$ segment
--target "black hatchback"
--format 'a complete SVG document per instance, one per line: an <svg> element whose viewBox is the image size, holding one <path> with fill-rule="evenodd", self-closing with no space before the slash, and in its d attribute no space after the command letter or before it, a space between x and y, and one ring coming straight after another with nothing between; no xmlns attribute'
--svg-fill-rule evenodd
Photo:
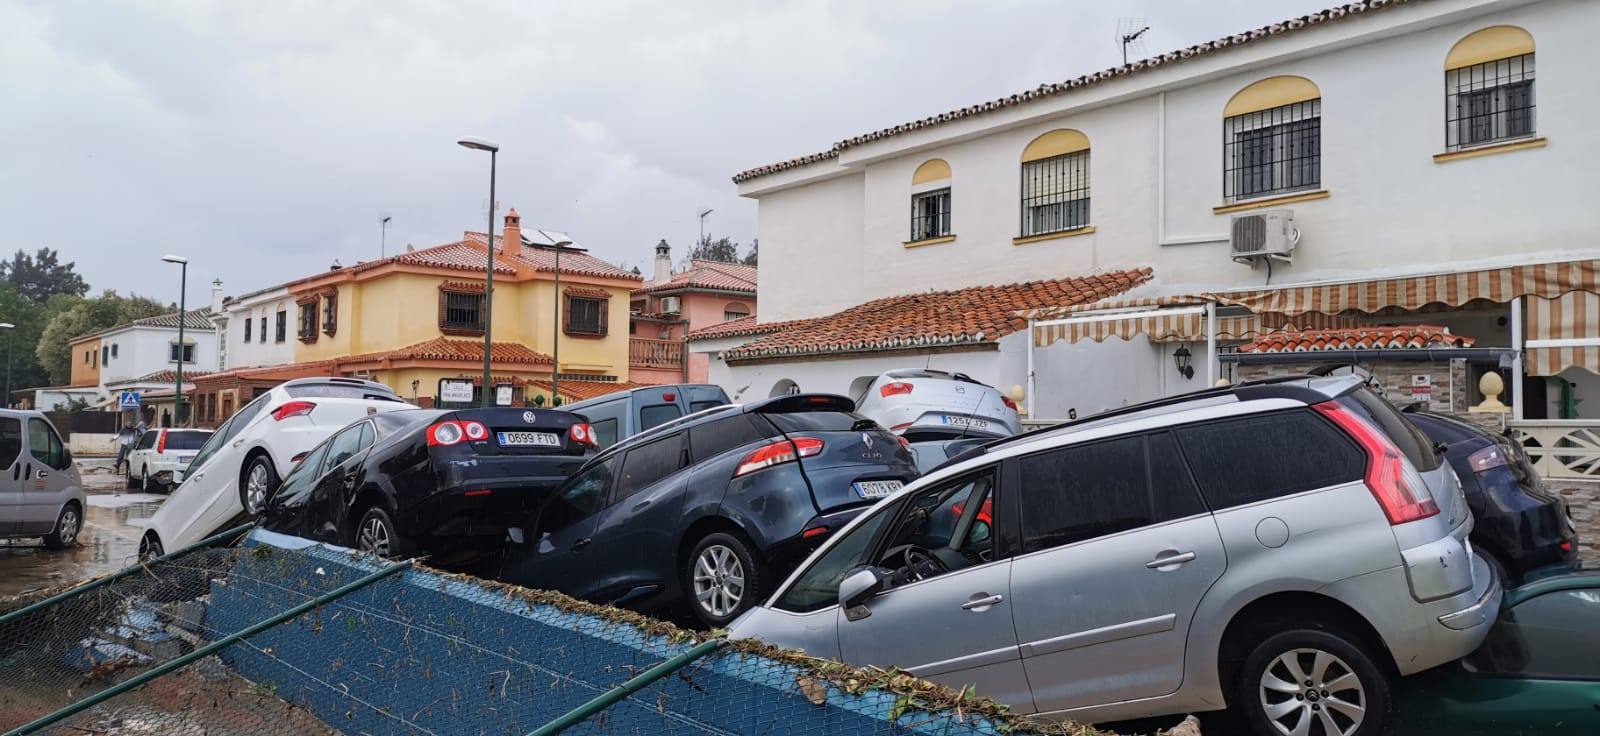
<svg viewBox="0 0 1600 736"><path fill-rule="evenodd" d="M535 513L522 546L514 545L496 576L516 584L557 590L592 600L655 610L684 603L705 625L723 626L765 595L820 543L864 509L918 476L912 456L897 436L854 411L854 403L840 395L804 394L703 410L629 438L594 457Z"/></svg>
<svg viewBox="0 0 1600 736"><path fill-rule="evenodd" d="M1445 449L1445 455L1460 481L1476 524L1470 538L1476 552L1494 565L1508 588L1519 583L1528 571L1550 564L1574 561L1577 556L1577 535L1564 499L1547 489L1520 446L1504 436L1491 434L1458 419L1408 407L1404 415L1431 439Z"/></svg>
<svg viewBox="0 0 1600 736"><path fill-rule="evenodd" d="M380 413L351 424L315 447L283 480L266 509L266 529L400 558L426 552L441 560L500 547L510 529L595 453L593 431L581 415L559 410L499 408L448 411L421 410Z"/></svg>

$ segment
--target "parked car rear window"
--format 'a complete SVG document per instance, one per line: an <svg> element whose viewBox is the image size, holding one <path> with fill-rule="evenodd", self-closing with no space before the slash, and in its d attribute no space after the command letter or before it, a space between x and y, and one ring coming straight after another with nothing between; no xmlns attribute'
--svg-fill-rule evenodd
<svg viewBox="0 0 1600 736"><path fill-rule="evenodd" d="M0 417L0 468L9 469L16 460L20 454L22 445L22 425L21 420L15 417Z"/></svg>
<svg viewBox="0 0 1600 736"><path fill-rule="evenodd" d="M613 497L613 503L620 502L652 485L662 478L675 472L682 466L681 434L673 435L638 446L628 450L621 466L621 471Z"/></svg>
<svg viewBox="0 0 1600 736"><path fill-rule="evenodd" d="M616 418L609 418L591 423L598 449L605 449L617 443L618 423Z"/></svg>
<svg viewBox="0 0 1600 736"><path fill-rule="evenodd" d="M690 404L690 412L693 413L725 405L726 402L711 400L705 400L701 401L692 401Z"/></svg>
<svg viewBox="0 0 1600 736"><path fill-rule="evenodd" d="M648 405L640 408L640 426L639 431L644 431L682 416L682 411L675 403Z"/></svg>
<svg viewBox="0 0 1600 736"><path fill-rule="evenodd" d="M692 456L697 463L722 454L734 448L763 439L766 435L755 426L749 416L742 413L735 413L729 416L690 427L689 434Z"/></svg>
<svg viewBox="0 0 1600 736"><path fill-rule="evenodd" d="M765 413L759 414L784 432L823 431L848 431L857 427L858 422L870 421L855 413L835 411L803 411L784 413Z"/></svg>
<svg viewBox="0 0 1600 736"><path fill-rule="evenodd" d="M193 450L198 450L210 436L211 432L168 430L165 447L167 451L180 450L184 451Z"/></svg>
<svg viewBox="0 0 1600 736"><path fill-rule="evenodd" d="M1306 491L1361 480L1365 469L1365 455L1343 434L1307 410L1295 410L1181 427L1175 431L1207 503L1214 511Z"/></svg>
<svg viewBox="0 0 1600 736"><path fill-rule="evenodd" d="M1204 510L1197 498L1163 489L1153 494L1144 436L1131 436L1056 449L1020 458L1019 467L1024 552L1034 552L1188 516Z"/></svg>
<svg viewBox="0 0 1600 736"><path fill-rule="evenodd" d="M1440 463L1440 459L1433 449L1434 442L1385 400L1366 389L1359 389L1339 398L1340 403L1380 428L1388 436L1419 471L1427 472L1436 469Z"/></svg>
<svg viewBox="0 0 1600 736"><path fill-rule="evenodd" d="M401 401L398 397L384 388L338 384L303 384L286 386L285 390L292 398L338 398Z"/></svg>

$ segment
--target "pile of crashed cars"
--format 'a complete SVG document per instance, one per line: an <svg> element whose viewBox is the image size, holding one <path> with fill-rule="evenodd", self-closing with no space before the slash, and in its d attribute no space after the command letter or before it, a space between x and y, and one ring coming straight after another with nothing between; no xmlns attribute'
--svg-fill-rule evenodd
<svg viewBox="0 0 1600 736"><path fill-rule="evenodd" d="M716 386L655 386L553 408L416 409L376 382L332 378L292 380L244 407L202 446L140 546L149 555L196 541L241 516L259 516L267 529L395 557L419 556L505 581L672 616L691 615L704 626L859 665L889 666L995 698L1018 712L1096 723L1228 709L1242 731L1259 734L1490 733L1594 733L1600 703L1600 573L1576 565L1577 536L1564 502L1544 487L1517 443L1445 416L1395 409L1354 378L1306 377L1237 384L1140 404L1024 434L1015 405L999 391L960 374L920 369L885 372L855 397L803 393L732 405Z"/></svg>

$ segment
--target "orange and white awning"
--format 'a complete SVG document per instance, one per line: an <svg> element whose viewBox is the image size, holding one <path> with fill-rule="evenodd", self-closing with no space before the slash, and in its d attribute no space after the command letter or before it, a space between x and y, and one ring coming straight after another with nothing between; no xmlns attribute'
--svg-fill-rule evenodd
<svg viewBox="0 0 1600 736"><path fill-rule="evenodd" d="M1530 297L1525 301L1526 337L1524 355L1525 373L1535 376L1553 376L1570 367L1581 367L1600 374L1600 296L1591 291L1571 291L1554 298Z"/></svg>
<svg viewBox="0 0 1600 736"><path fill-rule="evenodd" d="M1256 313L1273 313L1291 316L1309 313L1333 315L1356 313L1373 314L1386 309L1416 310L1434 303L1456 308L1475 300L1505 303L1519 297L1530 296L1553 299L1573 291L1600 292L1600 260L1580 260L1571 262L1530 264L1497 268L1404 277L1320 283L1260 289L1226 291L1210 294L1221 303L1245 307Z"/></svg>

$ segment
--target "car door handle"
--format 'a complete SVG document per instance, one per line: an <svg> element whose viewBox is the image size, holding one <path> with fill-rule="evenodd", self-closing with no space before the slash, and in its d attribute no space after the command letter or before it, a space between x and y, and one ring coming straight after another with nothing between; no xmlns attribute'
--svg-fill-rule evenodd
<svg viewBox="0 0 1600 736"><path fill-rule="evenodd" d="M979 596L972 599L961 605L961 609L970 611L979 610L986 610L990 607L1003 602L1005 598L1000 594L996 594L984 596L981 592Z"/></svg>
<svg viewBox="0 0 1600 736"><path fill-rule="evenodd" d="M1178 565L1192 561L1196 559L1196 555L1193 551L1179 553L1172 552L1163 556L1147 562L1145 566L1149 569L1159 569L1165 567Z"/></svg>
<svg viewBox="0 0 1600 736"><path fill-rule="evenodd" d="M238 448L243 442L243 438L233 441L231 447Z"/></svg>
<svg viewBox="0 0 1600 736"><path fill-rule="evenodd" d="M573 552L577 552L591 543L592 538L583 538L574 542L570 549Z"/></svg>

